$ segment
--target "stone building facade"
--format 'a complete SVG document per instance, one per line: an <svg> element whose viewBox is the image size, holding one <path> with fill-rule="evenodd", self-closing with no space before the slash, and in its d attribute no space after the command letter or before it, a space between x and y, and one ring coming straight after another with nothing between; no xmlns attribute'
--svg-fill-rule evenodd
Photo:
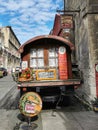
<svg viewBox="0 0 98 130"><path fill-rule="evenodd" d="M97 96L98 96L98 86L96 83L98 79L98 77L96 77L95 64L97 64L98 62L98 0L66 0L65 5L66 3L66 8L65 10L69 11L73 15L75 32L74 31L75 43L75 48L76 46L75 55L75 63L78 64L80 70L83 75L83 81L81 85L80 89L77 90L78 94L82 97L87 98L85 99L90 100Z"/></svg>
<svg viewBox="0 0 98 130"><path fill-rule="evenodd" d="M4 67L7 68L8 72L11 72L11 69L16 67L17 66L21 65L20 64L20 53L19 55L18 50L21 44L20 43L15 34L10 26L5 26L7 27L1 27L0 30L0 67Z"/></svg>

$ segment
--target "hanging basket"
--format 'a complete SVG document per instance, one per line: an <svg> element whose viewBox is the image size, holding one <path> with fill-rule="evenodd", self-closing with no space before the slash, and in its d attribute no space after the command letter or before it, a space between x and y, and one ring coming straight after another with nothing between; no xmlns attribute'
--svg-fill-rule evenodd
<svg viewBox="0 0 98 130"><path fill-rule="evenodd" d="M19 78L18 81L21 82L27 82L32 80L30 77L29 79L23 78Z"/></svg>
<svg viewBox="0 0 98 130"><path fill-rule="evenodd" d="M19 78L18 81L21 82L27 81L27 79L25 78Z"/></svg>

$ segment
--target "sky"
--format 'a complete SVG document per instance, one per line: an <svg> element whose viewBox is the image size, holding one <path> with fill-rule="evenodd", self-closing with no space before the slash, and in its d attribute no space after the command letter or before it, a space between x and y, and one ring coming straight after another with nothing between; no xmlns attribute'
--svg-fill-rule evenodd
<svg viewBox="0 0 98 130"><path fill-rule="evenodd" d="M0 0L0 27L9 26L11 26L16 36L17 37L21 44L25 43L26 41L36 36L42 35L46 35L50 33L50 32L53 27L55 15L57 13L56 10L58 9L62 10L63 8L63 0Z"/></svg>

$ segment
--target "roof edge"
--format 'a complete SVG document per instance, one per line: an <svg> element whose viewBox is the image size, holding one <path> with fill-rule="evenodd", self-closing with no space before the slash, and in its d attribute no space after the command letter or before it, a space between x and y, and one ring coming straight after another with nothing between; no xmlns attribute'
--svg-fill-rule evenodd
<svg viewBox="0 0 98 130"><path fill-rule="evenodd" d="M22 53L24 51L24 47L28 44L30 44L30 43L35 41L38 40L45 38L53 39L58 40L62 42L63 42L69 46L71 50L74 50L75 48L73 44L69 41L68 40L63 38L59 36L53 35L39 35L41 36L37 36L29 40L20 46L19 51L19 53Z"/></svg>

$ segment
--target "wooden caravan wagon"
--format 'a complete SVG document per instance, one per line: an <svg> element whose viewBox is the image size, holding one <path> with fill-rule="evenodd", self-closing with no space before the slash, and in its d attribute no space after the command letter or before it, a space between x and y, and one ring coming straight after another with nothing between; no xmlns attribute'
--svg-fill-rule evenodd
<svg viewBox="0 0 98 130"><path fill-rule="evenodd" d="M65 39L61 37L52 35L44 35L42 36L38 36L33 38L29 40L25 43L19 48L19 51L21 55L21 63L22 71L19 75L18 82L18 86L20 89L21 93L27 92L30 91L35 91L39 93L44 93L45 91L45 95L51 95L51 92L55 95L56 92L60 93L63 90L64 93L68 93L66 92L70 90L74 91L75 86L79 86L80 84L80 79L76 78L78 79L73 78L72 71L71 55L71 51L74 49L74 45L72 43Z"/></svg>

